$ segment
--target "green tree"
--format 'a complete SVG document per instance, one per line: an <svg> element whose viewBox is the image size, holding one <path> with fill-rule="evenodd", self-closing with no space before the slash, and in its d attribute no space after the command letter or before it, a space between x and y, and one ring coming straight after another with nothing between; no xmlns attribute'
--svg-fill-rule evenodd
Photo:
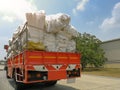
<svg viewBox="0 0 120 90"><path fill-rule="evenodd" d="M96 38L96 36L85 33L81 34L79 32L79 35L76 39L76 41L77 45L76 43L77 51L81 53L82 57L81 58L82 69L83 69L88 65L90 65L96 67L102 67L100 66L104 65L105 61L107 60L104 56L105 53L104 53L103 49L100 48L100 45L101 41L100 40Z"/></svg>

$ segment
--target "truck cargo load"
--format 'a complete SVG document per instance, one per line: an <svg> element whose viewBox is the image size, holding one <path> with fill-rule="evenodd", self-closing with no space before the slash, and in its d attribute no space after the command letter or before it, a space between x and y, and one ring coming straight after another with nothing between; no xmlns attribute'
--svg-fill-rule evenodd
<svg viewBox="0 0 120 90"><path fill-rule="evenodd" d="M74 37L78 37L78 33L74 26L70 25L70 16L66 14L61 13L53 15L46 15L44 10L38 12L32 13L26 13L26 22L24 25L20 25L17 29L13 34L12 38L8 40L9 45L5 45L4 49L5 48L7 52L7 58L6 56L7 61L6 74L7 78L13 78L16 83L15 84L15 90L21 90L20 88L22 85L20 84L24 84L24 85L34 83L42 83L47 86L51 86L56 84L58 80L63 79L69 79L79 77L81 76L81 67L80 60L81 56L80 53L76 53L76 43L74 39Z"/></svg>
<svg viewBox="0 0 120 90"><path fill-rule="evenodd" d="M78 36L78 33L74 26L70 25L70 16L66 14L60 13L53 15L45 15L45 11L38 11L40 12L32 13L26 13L26 18L27 22L23 25L19 26L15 32L13 34L12 40L9 41L9 54L17 55L16 54L21 52L26 49L31 50L45 51L60 52L75 52L76 50L76 43L73 38Z"/></svg>

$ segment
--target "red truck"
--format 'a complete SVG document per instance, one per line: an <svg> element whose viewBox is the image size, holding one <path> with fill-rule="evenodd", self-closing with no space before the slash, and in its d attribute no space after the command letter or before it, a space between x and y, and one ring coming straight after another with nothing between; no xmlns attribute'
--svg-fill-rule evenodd
<svg viewBox="0 0 120 90"><path fill-rule="evenodd" d="M41 82L48 86L53 85L55 85L58 80L62 79L66 79L80 77L80 54L75 53L55 52L51 52L33 51L23 51L23 52L15 56L11 57L7 59L7 68L6 75L7 73L7 78L13 78L16 82L16 90L19 89L22 83L25 84L36 83Z"/></svg>
<svg viewBox="0 0 120 90"><path fill-rule="evenodd" d="M81 73L80 57L81 57L79 53L65 52L57 52L39 51L35 50L21 49L21 52L18 53L13 55L10 55L6 57L7 61L6 70L6 74L7 78L13 78L16 83L15 84L15 90L19 90L22 84L27 85L27 84L38 83L42 83L47 86L51 86L56 84L58 80L65 79L69 79L78 77L82 76L81 75L80 71ZM10 46L5 45L4 47L7 51L7 53L9 53L8 48ZM18 35L22 37L22 34L21 33ZM27 29L26 32L27 34ZM19 42L17 43L19 44ZM19 47L21 46L17 46Z"/></svg>

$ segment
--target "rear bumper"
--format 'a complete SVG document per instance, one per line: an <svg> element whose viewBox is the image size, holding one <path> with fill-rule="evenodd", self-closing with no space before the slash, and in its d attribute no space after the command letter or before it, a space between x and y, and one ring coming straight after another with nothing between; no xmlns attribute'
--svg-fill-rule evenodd
<svg viewBox="0 0 120 90"><path fill-rule="evenodd" d="M66 79L80 77L81 74L80 65L76 64L72 65L51 65L47 66L45 65L41 65L27 66L25 72L25 78L24 83L32 83L37 82L50 81L55 80Z"/></svg>
<svg viewBox="0 0 120 90"><path fill-rule="evenodd" d="M63 71L65 70L61 71L43 71L45 72L37 71L28 71L27 74L27 80L26 78L27 82L25 83L32 83L37 82L50 81L55 80L66 79L80 77L80 68L79 70L75 70Z"/></svg>

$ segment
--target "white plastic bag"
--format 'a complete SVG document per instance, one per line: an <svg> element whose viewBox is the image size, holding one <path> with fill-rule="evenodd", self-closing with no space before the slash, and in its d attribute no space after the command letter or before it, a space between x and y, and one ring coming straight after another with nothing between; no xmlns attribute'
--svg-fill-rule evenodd
<svg viewBox="0 0 120 90"><path fill-rule="evenodd" d="M64 26L65 28L68 24L69 26L70 18L69 16L65 14L60 13L58 14L46 16L46 31L48 32L57 33L63 29L64 29Z"/></svg>

